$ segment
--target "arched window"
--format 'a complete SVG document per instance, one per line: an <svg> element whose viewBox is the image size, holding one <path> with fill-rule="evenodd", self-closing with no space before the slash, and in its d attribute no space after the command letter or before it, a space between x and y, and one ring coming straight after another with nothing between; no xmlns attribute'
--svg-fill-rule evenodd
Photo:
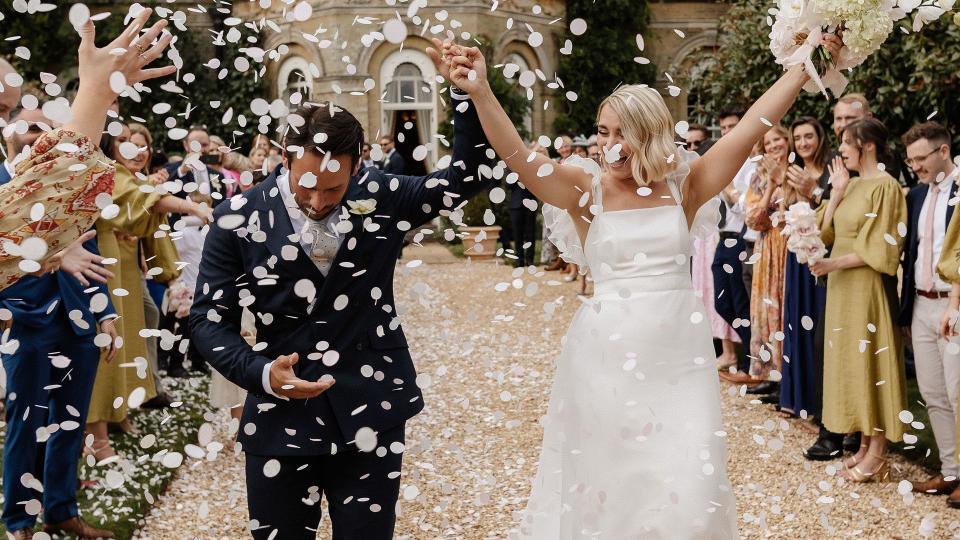
<svg viewBox="0 0 960 540"><path fill-rule="evenodd" d="M429 87L425 83L423 75L418 67L412 63L402 63L396 69L392 80L387 85L385 99L386 103L403 104L432 104L432 98Z"/></svg>
<svg viewBox="0 0 960 540"><path fill-rule="evenodd" d="M294 93L299 92L304 100L309 100L312 94L313 82L313 77L309 68L309 64L304 58L297 56L292 56L284 61L279 68L277 80L277 97L288 103L290 98Z"/></svg>

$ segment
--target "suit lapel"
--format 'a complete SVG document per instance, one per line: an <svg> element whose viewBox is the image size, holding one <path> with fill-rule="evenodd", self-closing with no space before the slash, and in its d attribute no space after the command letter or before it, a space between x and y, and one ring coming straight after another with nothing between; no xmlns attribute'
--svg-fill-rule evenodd
<svg viewBox="0 0 960 540"><path fill-rule="evenodd" d="M954 212L955 206L949 202L954 200L957 194L958 184L960 184L960 178L956 177L955 176L946 210L945 231L949 226L950 221Z"/></svg>

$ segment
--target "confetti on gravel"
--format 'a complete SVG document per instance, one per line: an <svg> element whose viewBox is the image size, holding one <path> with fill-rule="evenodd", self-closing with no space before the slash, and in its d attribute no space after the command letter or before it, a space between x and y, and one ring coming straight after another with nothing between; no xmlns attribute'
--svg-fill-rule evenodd
<svg viewBox="0 0 960 540"><path fill-rule="evenodd" d="M505 539L524 506L538 458L542 431L537 421L545 411L561 337L579 303L576 284L560 283L557 273L531 273L494 264L430 264L397 267L397 302L426 398L426 410L407 424L407 444L396 534L400 540L438 538ZM896 456L892 483L845 486L833 470L838 464L807 462L800 453L816 438L796 421L782 419L768 407L739 394L739 388L724 383L722 401L728 444L729 475L737 496L741 535L745 538L960 538L960 511L948 510L942 497L898 493L902 479L925 479L928 473ZM139 538L179 540L185 536L207 539L244 538L247 519L242 457L223 452L214 461L190 460L151 513ZM318 537L330 538L329 520L325 516ZM223 413L217 438L226 440L226 417Z"/></svg>

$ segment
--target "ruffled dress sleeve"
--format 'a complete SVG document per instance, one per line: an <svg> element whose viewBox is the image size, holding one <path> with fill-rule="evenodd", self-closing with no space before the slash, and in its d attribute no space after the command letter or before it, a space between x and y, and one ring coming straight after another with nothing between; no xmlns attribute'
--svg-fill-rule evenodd
<svg viewBox="0 0 960 540"><path fill-rule="evenodd" d="M0 187L0 284L0 290L16 282L23 273L18 265L22 261L17 248L28 238L42 239L46 244L46 254L51 255L67 246L92 227L100 214L100 209L109 205L114 183L115 168L92 141L78 133L62 129L57 129L39 137L32 146L29 157L18 164L16 169L17 175L9 182Z"/></svg>
<svg viewBox="0 0 960 540"><path fill-rule="evenodd" d="M951 219L948 225L937 267L937 271L941 278L950 283L960 283L960 219ZM956 217L956 210L954 210L954 217Z"/></svg>
<svg viewBox="0 0 960 540"><path fill-rule="evenodd" d="M900 234L901 228L904 232L907 219L906 201L898 182L887 175L871 193L871 212L875 217L868 217L859 230L853 246L854 252L861 257L868 266L881 273L896 276L904 243L904 236Z"/></svg>
<svg viewBox="0 0 960 540"><path fill-rule="evenodd" d="M690 227L691 243L696 240L709 240L715 238L719 233L719 223L721 218L720 207L722 203L718 195L705 202L698 210ZM684 185L690 173L690 164L701 156L697 153L678 147L677 152L679 159L677 167L666 175L666 181L674 183L682 195L684 191Z"/></svg>
<svg viewBox="0 0 960 540"><path fill-rule="evenodd" d="M566 210L544 203L542 207L544 226L547 231L547 237L557 248L562 259L569 263L578 265L582 272L586 272L587 264L580 236L572 217ZM592 177L593 195L596 199L601 171L599 165L592 160L571 155L563 164L580 167Z"/></svg>

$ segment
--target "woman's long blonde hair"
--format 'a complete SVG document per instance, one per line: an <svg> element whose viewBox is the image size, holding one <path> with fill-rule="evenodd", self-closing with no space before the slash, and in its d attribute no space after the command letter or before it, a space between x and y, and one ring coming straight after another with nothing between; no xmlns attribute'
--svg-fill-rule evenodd
<svg viewBox="0 0 960 540"><path fill-rule="evenodd" d="M604 106L610 106L619 118L625 144L632 153L631 168L634 179L641 186L646 186L652 181L662 181L668 173L676 169L679 158L673 139L673 121L662 97L656 90L644 85L625 85L617 89L600 104L597 115L598 124L600 112Z"/></svg>

